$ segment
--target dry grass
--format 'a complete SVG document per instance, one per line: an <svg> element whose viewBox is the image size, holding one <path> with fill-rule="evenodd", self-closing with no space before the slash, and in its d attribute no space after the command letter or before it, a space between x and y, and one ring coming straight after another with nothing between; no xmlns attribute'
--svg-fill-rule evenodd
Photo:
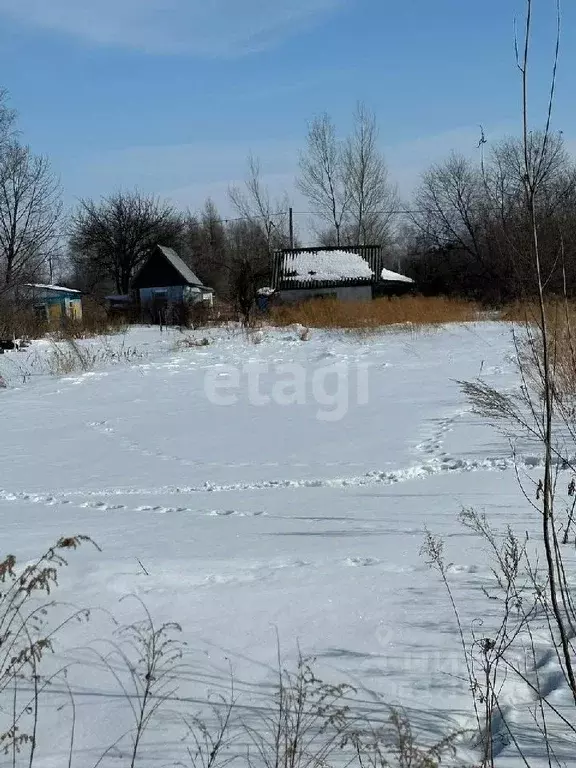
<svg viewBox="0 0 576 768"><path fill-rule="evenodd" d="M519 301L506 305L501 311L499 315L499 319L508 322L536 325L540 322L540 310L539 303L535 300L527 300L523 301ZM546 312L548 321L553 327L559 324L564 324L568 319L572 325L576 319L576 301L572 300L567 301L561 297L550 297L546 302Z"/></svg>
<svg viewBox="0 0 576 768"><path fill-rule="evenodd" d="M94 344L87 346L79 344L76 338L69 338L59 341L51 339L51 350L47 359L48 371L55 376L62 376L90 371L104 365L113 365L123 363L130 363L140 360L144 357L144 353L135 348L126 345L124 338L120 344L114 344L107 336L102 336Z"/></svg>
<svg viewBox="0 0 576 768"><path fill-rule="evenodd" d="M499 314L499 319L506 322L517 323L526 323L533 324L537 322L539 309L536 301L527 301L516 301L506 305L502 309Z"/></svg>
<svg viewBox="0 0 576 768"><path fill-rule="evenodd" d="M81 321L76 321L65 319L55 327L51 328L60 339L82 339L105 335L109 335L125 331L127 327L124 318L115 316L109 316L104 307L99 304L93 299L89 297L83 297L83 312Z"/></svg>
<svg viewBox="0 0 576 768"><path fill-rule="evenodd" d="M566 397L573 399L576 394L576 302L553 297L546 302L546 315L550 345L552 383L555 397L560 401ZM542 389L543 359L542 340L540 331L541 321L539 305L535 302L518 302L505 308L501 314L501 319L524 327L524 333L519 334L517 341L518 352L526 377L538 392Z"/></svg>
<svg viewBox="0 0 576 768"><path fill-rule="evenodd" d="M84 297L83 302L83 319L79 321L63 318L57 322L50 322L35 315L31 309L16 307L6 303L0 305L0 339L36 339L45 337L49 333L56 338L64 340L91 338L97 336L114 334L125 330L126 326L122 318L110 317L102 306L89 297Z"/></svg>
<svg viewBox="0 0 576 768"><path fill-rule="evenodd" d="M13 338L28 339L40 338L48 331L48 324L36 317L32 311L22 308L14 307L4 303L0 305L0 339L5 340L9 340Z"/></svg>
<svg viewBox="0 0 576 768"><path fill-rule="evenodd" d="M272 323L281 326L300 324L305 327L365 330L374 330L387 326L398 324L409 324L413 326L424 326L439 325L454 322L468 322L477 320L480 316L480 306L467 300L438 297L407 296L409 297L383 298L370 301L340 301L336 299L318 299L292 305L285 305L274 308L271 313Z"/></svg>

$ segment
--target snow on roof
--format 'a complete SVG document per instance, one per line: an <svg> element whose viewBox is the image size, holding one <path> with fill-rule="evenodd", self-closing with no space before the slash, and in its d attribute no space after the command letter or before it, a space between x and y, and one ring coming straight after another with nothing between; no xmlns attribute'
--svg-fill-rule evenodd
<svg viewBox="0 0 576 768"><path fill-rule="evenodd" d="M283 270L284 279L298 281L313 281L317 282L328 281L351 280L355 279L366 280L372 279L373 273L369 265L359 254L342 250L329 251L303 252L284 255Z"/></svg>
<svg viewBox="0 0 576 768"><path fill-rule="evenodd" d="M43 284L25 284L25 287L34 288L44 290L65 292L79 294L81 294L81 291L62 286Z"/></svg>
<svg viewBox="0 0 576 768"><path fill-rule="evenodd" d="M381 274L381 279L385 281L395 282L399 282L414 283L414 280L406 276L396 272L383 268Z"/></svg>

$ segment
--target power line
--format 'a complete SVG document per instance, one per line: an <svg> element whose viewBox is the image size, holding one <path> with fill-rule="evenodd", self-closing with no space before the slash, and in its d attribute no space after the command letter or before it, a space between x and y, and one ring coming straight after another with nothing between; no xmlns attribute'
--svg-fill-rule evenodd
<svg viewBox="0 0 576 768"><path fill-rule="evenodd" d="M210 218L208 222L226 224L242 221L247 221L270 220L272 217L289 216L290 211L277 211L266 215L261 214L222 218ZM373 214L394 215L405 215L424 214L428 211L417 209L383 209L370 212ZM293 216L307 216L326 217L325 213L317 211L292 211ZM198 214L193 214L193 218L202 218L202 213Z"/></svg>
<svg viewBox="0 0 576 768"><path fill-rule="evenodd" d="M408 214L427 213L427 210L411 209L382 209L369 212L372 214ZM294 211L294 215L306 215L325 216L326 214L322 212L316 211L302 211L298 212Z"/></svg>
<svg viewBox="0 0 576 768"><path fill-rule="evenodd" d="M249 215L236 217L220 218L209 218L208 221L214 223L221 223L225 224L240 221L268 220L273 217L282 216L288 216L290 211L277 211L279 212L274 212L267 215ZM200 212L196 214L191 214L191 218L200 219L200 224L204 214Z"/></svg>

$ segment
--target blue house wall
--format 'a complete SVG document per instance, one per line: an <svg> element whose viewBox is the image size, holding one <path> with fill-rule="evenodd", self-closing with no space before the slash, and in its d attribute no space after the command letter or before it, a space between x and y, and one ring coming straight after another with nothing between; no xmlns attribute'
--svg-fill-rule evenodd
<svg viewBox="0 0 576 768"><path fill-rule="evenodd" d="M141 304L145 306L154 302L154 299L165 299L169 302L179 303L183 301L185 297L185 292L186 286L168 286L164 288L141 288L139 292Z"/></svg>

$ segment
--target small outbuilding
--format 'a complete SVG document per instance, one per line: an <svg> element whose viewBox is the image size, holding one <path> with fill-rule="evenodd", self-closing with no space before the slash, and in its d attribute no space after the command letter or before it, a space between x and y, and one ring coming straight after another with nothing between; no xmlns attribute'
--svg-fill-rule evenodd
<svg viewBox="0 0 576 768"><path fill-rule="evenodd" d="M200 304L210 308L213 303L213 289L204 285L191 269L178 255L174 249L158 245L152 251L132 281L132 290L139 305L142 316L154 322L182 322L189 307Z"/></svg>
<svg viewBox="0 0 576 768"><path fill-rule="evenodd" d="M61 286L44 284L30 284L19 285L16 293L19 304L31 307L38 318L50 322L57 322L67 318L71 320L78 321L82 319L82 295L81 291Z"/></svg>
<svg viewBox="0 0 576 768"><path fill-rule="evenodd" d="M344 246L342 247L306 248L277 251L274 255L272 284L275 297L281 302L295 302L318 298L333 298L360 301L382 296L399 296L414 291L416 286L411 278L383 267L383 256L381 246Z"/></svg>
<svg viewBox="0 0 576 768"><path fill-rule="evenodd" d="M372 298L372 288L381 263L381 250L379 246L360 246L356 247L321 248L309 248L279 251L274 255L273 274L273 287L277 292L279 300L285 302L292 302L318 298L336 298L342 300L368 300Z"/></svg>
<svg viewBox="0 0 576 768"><path fill-rule="evenodd" d="M380 271L379 280L374 283L373 294L374 297L391 296L400 296L415 292L416 287L415 281L412 278L397 272L384 268Z"/></svg>

